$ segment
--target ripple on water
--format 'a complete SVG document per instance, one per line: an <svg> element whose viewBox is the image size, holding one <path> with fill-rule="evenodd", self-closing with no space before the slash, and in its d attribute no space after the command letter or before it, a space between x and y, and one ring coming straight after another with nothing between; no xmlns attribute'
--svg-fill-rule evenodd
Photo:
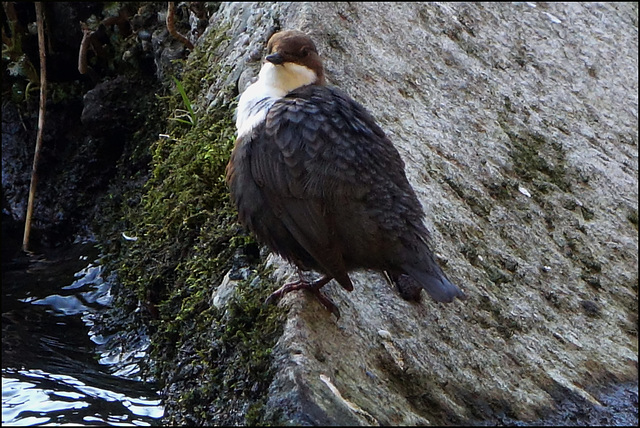
<svg viewBox="0 0 640 428"><path fill-rule="evenodd" d="M96 251L90 246L74 248L54 262L47 261L29 265L2 275L3 292L2 425L68 424L129 426L158 425L165 411L153 385L139 379L140 363L145 359L148 342L146 335L141 334L137 343L122 344L117 332L110 334L98 333L95 328L96 320L112 303L111 284L102 277L102 267L84 254Z"/></svg>

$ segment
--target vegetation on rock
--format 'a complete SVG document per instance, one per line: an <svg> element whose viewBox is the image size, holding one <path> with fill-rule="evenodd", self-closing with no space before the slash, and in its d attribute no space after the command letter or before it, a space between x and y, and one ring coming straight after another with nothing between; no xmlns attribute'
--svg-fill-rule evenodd
<svg viewBox="0 0 640 428"><path fill-rule="evenodd" d="M271 350L280 334L282 317L278 308L263 303L269 292L268 269L260 263L258 245L236 224L236 213L230 202L224 177L226 165L235 139L231 103L212 108L205 113L194 109L201 83L220 71L214 59L204 54L221 41L224 31L212 35L206 49L197 49L183 65L184 72L174 94L169 100L169 111L188 110L190 120L168 121L168 131L152 147L151 176L145 185L139 203L132 208L125 203L122 211L128 221L126 235L136 238L122 244L117 268L123 287L133 291L144 309L152 327L152 358L155 362L152 374L163 384L170 423L207 424L240 424L260 422L267 389L273 375L270 362ZM212 304L212 296L229 270L231 279L237 280L235 293L226 306L218 308Z"/></svg>

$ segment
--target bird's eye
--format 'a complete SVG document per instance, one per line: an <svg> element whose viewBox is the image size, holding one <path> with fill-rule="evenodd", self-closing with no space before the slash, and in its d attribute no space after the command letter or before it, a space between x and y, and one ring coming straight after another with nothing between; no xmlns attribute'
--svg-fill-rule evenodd
<svg viewBox="0 0 640 428"><path fill-rule="evenodd" d="M306 47L301 50L300 55L301 57L305 57L307 56L309 52L307 48Z"/></svg>

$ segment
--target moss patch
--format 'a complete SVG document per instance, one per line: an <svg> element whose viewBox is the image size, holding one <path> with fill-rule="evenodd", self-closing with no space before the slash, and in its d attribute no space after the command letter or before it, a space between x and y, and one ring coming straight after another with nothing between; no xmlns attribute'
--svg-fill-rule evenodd
<svg viewBox="0 0 640 428"><path fill-rule="evenodd" d="M627 215L627 219L637 230L638 228L638 213L637 209L632 209Z"/></svg>
<svg viewBox="0 0 640 428"><path fill-rule="evenodd" d="M164 422L169 424L206 425L256 424L262 422L267 389L272 379L271 351L281 333L283 322L282 310L262 304L273 288L269 283L269 273L258 257L257 245L236 222L237 214L230 201L224 175L234 141L233 110L230 102L203 111L200 91L208 89L211 82L224 81L216 48L226 41L223 28L201 44L181 66L185 71L179 78L184 89L182 96L177 89L167 100L171 116L190 102L197 120L193 124L170 120L166 136L152 146L151 175L142 192L139 203L124 209L127 214L127 234L138 239L123 243L118 270L122 285L135 294L149 320L152 344L150 354L154 362L152 374L163 386L166 409ZM229 270L239 279L234 294L225 307L219 309L212 305L212 296ZM219 87L226 99L233 99L235 87Z"/></svg>
<svg viewBox="0 0 640 428"><path fill-rule="evenodd" d="M512 148L509 154L513 161L515 175L518 179L531 184L538 191L533 194L534 199L557 188L566 192L571 192L571 186L566 173L566 156L561 144L547 139L543 135L523 129L512 123L511 116L518 114L518 108L514 106L509 98L505 96L503 109L498 116L498 121L501 127L510 140Z"/></svg>
<svg viewBox="0 0 640 428"><path fill-rule="evenodd" d="M506 131L512 143L513 147L510 153L516 174L524 181L530 183L542 194L548 193L555 186L563 191L569 192L571 187L566 177L565 166L565 155L560 144L547 141L543 136L526 132L518 133Z"/></svg>
<svg viewBox="0 0 640 428"><path fill-rule="evenodd" d="M491 205L489 200L481 195L481 193L460 183L453 178L445 175L444 180L469 207L472 211L472 212L478 216L486 219L490 215L491 209Z"/></svg>
<svg viewBox="0 0 640 428"><path fill-rule="evenodd" d="M562 191L570 191L571 189L565 173L565 162L564 153L560 145L555 143L550 142L540 135L528 133L521 134L507 133L513 144L513 149L511 152L511 157L514 161L515 171L522 179L533 184L542 193L548 193L549 189L548 183L558 186Z"/></svg>

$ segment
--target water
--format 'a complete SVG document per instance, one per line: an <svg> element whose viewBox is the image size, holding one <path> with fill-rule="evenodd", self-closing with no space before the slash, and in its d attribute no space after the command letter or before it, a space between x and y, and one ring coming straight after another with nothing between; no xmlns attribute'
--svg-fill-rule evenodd
<svg viewBox="0 0 640 428"><path fill-rule="evenodd" d="M130 426L159 425L164 411L154 384L140 379L140 365L145 361L148 338L141 332L133 340L116 332L107 333L98 320L104 320L107 308L112 304L111 284L102 277L103 267L95 260L98 254L92 244L78 244L66 250L37 260L27 259L7 265L3 263L2 280L2 425L61 425L65 424Z"/></svg>

